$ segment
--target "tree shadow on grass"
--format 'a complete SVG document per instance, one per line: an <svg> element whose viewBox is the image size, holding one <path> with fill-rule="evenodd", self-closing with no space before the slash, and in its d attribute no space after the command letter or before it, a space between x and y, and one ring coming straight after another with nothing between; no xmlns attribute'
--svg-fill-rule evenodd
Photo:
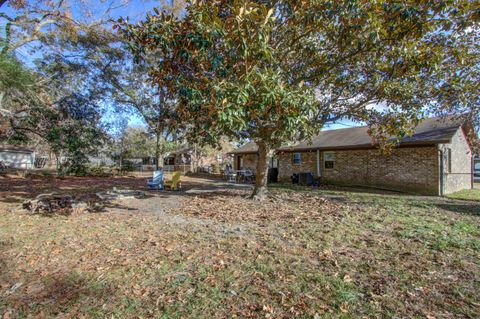
<svg viewBox="0 0 480 319"><path fill-rule="evenodd" d="M456 213L464 214L467 215L480 216L480 202L463 202L457 201L459 202L455 202L449 203L451 202L440 203L436 204L437 207L441 209Z"/></svg>
<svg viewBox="0 0 480 319"><path fill-rule="evenodd" d="M40 194L53 192L77 194L91 194L103 190L110 190L116 187L120 189L126 188L131 189L144 189L145 182L145 178L135 178L129 177L111 178L66 177L68 178L29 179L31 178L6 178L0 179L0 202L13 204L20 203L25 200L33 198Z"/></svg>
<svg viewBox="0 0 480 319"><path fill-rule="evenodd" d="M71 310L82 308L86 309L102 305L112 294L114 290L110 284L93 280L81 275L73 271L66 273L58 273L45 276L39 276L28 278L15 278L15 280L10 282L12 288L4 293L2 302L5 309L13 319L27 315L33 315L42 313L46 317L56 316L63 312L67 313Z"/></svg>
<svg viewBox="0 0 480 319"><path fill-rule="evenodd" d="M57 269L54 273L40 268L29 271L20 271L17 262L25 262L22 258L17 259L7 258L9 249L15 248L13 240L3 239L0 243L0 318L38 318L52 318L64 313L72 312L71 316L77 318L76 310L96 308L109 301L116 290L110 282L100 281L93 277L89 277L72 269Z"/></svg>
<svg viewBox="0 0 480 319"><path fill-rule="evenodd" d="M23 198L18 194L12 194L14 195L3 197L0 201L6 204L18 204L22 203L25 199L23 196Z"/></svg>
<svg viewBox="0 0 480 319"><path fill-rule="evenodd" d="M104 205L104 209L100 210L102 211L98 211L99 213L109 211L106 209L114 209L130 211L138 211L138 208L131 207L123 204L121 204L118 202L109 202ZM141 200L140 198L139 200Z"/></svg>

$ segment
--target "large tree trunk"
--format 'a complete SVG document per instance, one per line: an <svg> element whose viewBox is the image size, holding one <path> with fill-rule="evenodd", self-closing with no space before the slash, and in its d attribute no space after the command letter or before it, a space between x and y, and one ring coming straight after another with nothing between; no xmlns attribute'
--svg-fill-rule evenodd
<svg viewBox="0 0 480 319"><path fill-rule="evenodd" d="M156 133L156 146L155 150L156 164L156 170L159 170L160 166L160 159L161 155L160 148L160 135L157 131ZM162 155L162 159L163 161L163 157Z"/></svg>
<svg viewBox="0 0 480 319"><path fill-rule="evenodd" d="M199 162L197 151L197 146L195 143L193 153L193 159L191 155L190 162L192 167L191 168L194 173L198 173L198 160Z"/></svg>
<svg viewBox="0 0 480 319"><path fill-rule="evenodd" d="M3 103L3 99L5 95L6 92L2 91L0 93L0 113L3 115L5 115L9 113L8 111L3 109L2 107Z"/></svg>
<svg viewBox="0 0 480 319"><path fill-rule="evenodd" d="M257 200L263 200L267 197L268 191L267 183L268 181L268 161L269 147L262 141L255 141L258 146L258 154L256 172L255 188L251 196L252 199Z"/></svg>
<svg viewBox="0 0 480 319"><path fill-rule="evenodd" d="M60 172L61 168L60 158L60 154L56 153L54 153L55 158L56 170L57 174L58 174L62 173Z"/></svg>
<svg viewBox="0 0 480 319"><path fill-rule="evenodd" d="M163 154L159 152L156 156L156 170L163 169L164 163L163 164L164 158Z"/></svg>

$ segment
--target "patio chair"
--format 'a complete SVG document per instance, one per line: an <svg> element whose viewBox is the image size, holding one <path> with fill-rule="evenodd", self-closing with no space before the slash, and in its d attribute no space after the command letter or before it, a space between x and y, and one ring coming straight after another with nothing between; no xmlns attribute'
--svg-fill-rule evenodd
<svg viewBox="0 0 480 319"><path fill-rule="evenodd" d="M253 170L248 169L244 172L243 177L245 182L254 182L255 177L252 171Z"/></svg>
<svg viewBox="0 0 480 319"><path fill-rule="evenodd" d="M175 171L172 176L172 179L164 182L164 186L167 187L168 187L173 190L179 190L177 189L181 188L181 180L180 182L181 172L179 171Z"/></svg>
<svg viewBox="0 0 480 319"><path fill-rule="evenodd" d="M153 178L151 179L147 179L146 183L147 189L156 189L161 190L164 188L163 181L163 170L158 170L153 172Z"/></svg>
<svg viewBox="0 0 480 319"><path fill-rule="evenodd" d="M229 169L228 168L225 172L225 177L226 175L227 182L236 182L237 180L237 175L233 170Z"/></svg>

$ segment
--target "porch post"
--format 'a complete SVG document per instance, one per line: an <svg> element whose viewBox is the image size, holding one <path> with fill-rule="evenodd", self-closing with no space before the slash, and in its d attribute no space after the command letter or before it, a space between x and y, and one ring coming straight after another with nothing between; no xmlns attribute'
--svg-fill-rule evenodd
<svg viewBox="0 0 480 319"><path fill-rule="evenodd" d="M320 152L317 148L317 177L320 177L321 172L320 167Z"/></svg>

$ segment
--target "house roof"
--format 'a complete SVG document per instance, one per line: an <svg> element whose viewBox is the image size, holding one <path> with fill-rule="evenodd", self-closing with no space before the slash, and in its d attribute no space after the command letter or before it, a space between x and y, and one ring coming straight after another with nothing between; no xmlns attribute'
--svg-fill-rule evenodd
<svg viewBox="0 0 480 319"><path fill-rule="evenodd" d="M178 147L177 149L169 153L169 155L175 155L188 154L189 152L193 150L193 148L188 146L183 145L183 146Z"/></svg>
<svg viewBox="0 0 480 319"><path fill-rule="evenodd" d="M241 154L256 153L258 150L258 148L255 142L251 141L228 153L229 154Z"/></svg>
<svg viewBox="0 0 480 319"><path fill-rule="evenodd" d="M357 127L322 131L310 140L304 141L292 146L281 146L278 151L323 150L366 148L374 147L371 136L368 133L368 127L364 126L362 127ZM450 118L432 118L424 120L416 127L415 132L412 136L406 136L400 140L400 145L433 144L448 143L458 129L462 126L462 122L457 119L449 117ZM250 142L232 152L234 154L257 153L257 147L254 142Z"/></svg>
<svg viewBox="0 0 480 319"><path fill-rule="evenodd" d="M34 151L33 149L25 147L9 145L0 145L0 152L6 152L25 153L33 153Z"/></svg>

